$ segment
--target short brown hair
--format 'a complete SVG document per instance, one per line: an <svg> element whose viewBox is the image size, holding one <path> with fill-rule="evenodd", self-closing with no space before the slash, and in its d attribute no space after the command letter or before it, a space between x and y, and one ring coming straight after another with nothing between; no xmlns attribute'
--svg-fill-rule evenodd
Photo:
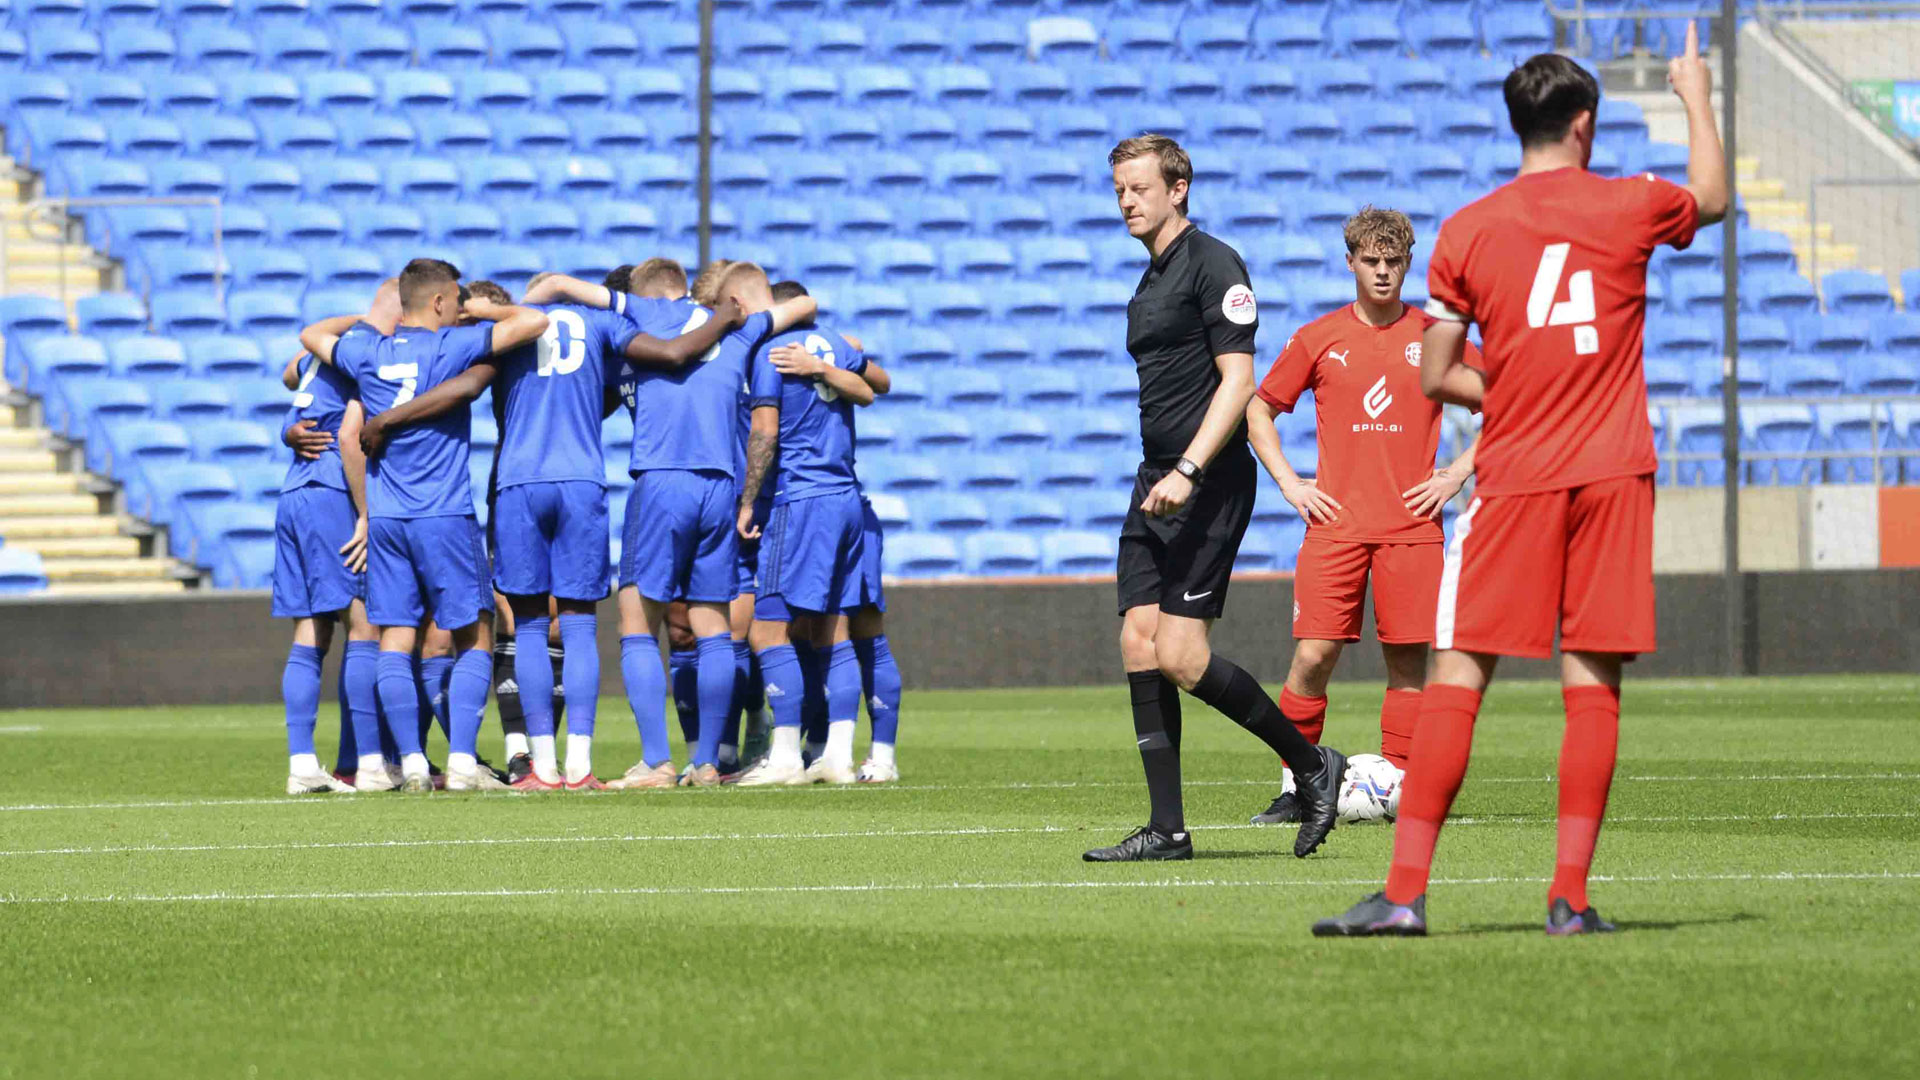
<svg viewBox="0 0 1920 1080"><path fill-rule="evenodd" d="M691 287L691 297L702 306L713 307L719 303L719 289L722 281L734 264L733 260L715 259L707 264L698 274Z"/></svg>
<svg viewBox="0 0 1920 1080"><path fill-rule="evenodd" d="M1377 247L1389 254L1409 256L1416 239L1410 219L1401 211L1368 205L1347 220L1344 226L1344 237L1347 250L1350 255L1362 254Z"/></svg>
<svg viewBox="0 0 1920 1080"><path fill-rule="evenodd" d="M1553 144L1565 139L1575 118L1582 112L1595 113L1602 92L1595 77L1570 58L1552 53L1535 55L1513 70L1504 81L1503 92L1512 128L1525 148Z"/></svg>
<svg viewBox="0 0 1920 1080"><path fill-rule="evenodd" d="M783 303L788 300L810 295L807 289L800 282L792 280L786 280L773 284L770 289L773 300L777 303Z"/></svg>
<svg viewBox="0 0 1920 1080"><path fill-rule="evenodd" d="M397 280L398 287L403 308L410 311L417 311L419 304L450 282L458 282L460 275L458 269L447 261L434 258L415 258L406 265Z"/></svg>
<svg viewBox="0 0 1920 1080"><path fill-rule="evenodd" d="M505 288L490 280L482 279L469 282L466 287L469 294L495 304L510 305L514 302Z"/></svg>
<svg viewBox="0 0 1920 1080"><path fill-rule="evenodd" d="M1185 181L1191 186L1193 171L1189 155L1173 138L1154 133L1147 133L1120 141L1109 154L1109 167L1152 154L1158 158L1162 177L1169 190L1178 181ZM1187 200L1183 198L1178 205L1183 216L1187 210Z"/></svg>

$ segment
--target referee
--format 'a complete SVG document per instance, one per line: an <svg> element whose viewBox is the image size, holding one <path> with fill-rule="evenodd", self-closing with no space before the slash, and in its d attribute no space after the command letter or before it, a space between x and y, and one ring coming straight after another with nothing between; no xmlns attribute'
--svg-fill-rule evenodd
<svg viewBox="0 0 1920 1080"><path fill-rule="evenodd" d="M1256 301L1243 260L1227 245L1198 229L1186 217L1192 162L1172 138L1149 134L1121 141L1109 155L1118 204L1130 234L1146 246L1151 261L1128 308L1127 347L1137 366L1143 455L1118 551L1120 646L1131 693L1133 719L1150 795L1151 821L1113 846L1086 852L1087 862L1190 860L1194 851L1184 820L1179 763L1181 725L1178 686L1234 720L1272 747L1293 771L1302 802L1302 822L1293 851L1302 858L1314 851L1334 827L1345 756L1306 741L1249 673L1210 651L1209 629L1223 609L1232 566L1253 511L1257 482L1243 417L1255 387L1252 352L1258 323Z"/></svg>

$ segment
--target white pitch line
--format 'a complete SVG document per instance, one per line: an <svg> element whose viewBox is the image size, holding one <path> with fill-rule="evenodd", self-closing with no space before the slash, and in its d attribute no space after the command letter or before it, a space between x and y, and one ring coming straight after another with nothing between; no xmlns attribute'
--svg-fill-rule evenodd
<svg viewBox="0 0 1920 1080"><path fill-rule="evenodd" d="M723 797L731 791L745 794L810 792L814 795L857 791L873 793L886 792L998 791L1140 788L1138 781L1063 781L996 784L916 785L889 784L705 789L684 793L687 798ZM391 805L402 799L306 796L61 804L57 803L0 805L0 813L166 809L232 806L298 806ZM1920 773L1893 772L1864 774L1778 774L1662 776L1618 776L1616 783L1704 783L1920 781ZM1186 788L1225 787L1277 787L1279 779L1186 781ZM1557 784L1556 776L1473 778L1471 784ZM637 796L620 792L579 792L566 794L565 799L631 799ZM495 792L476 797L489 800L544 797L516 792ZM429 805L452 805L453 797L433 799Z"/></svg>
<svg viewBox="0 0 1920 1080"><path fill-rule="evenodd" d="M39 725L9 725L0 727L0 735L11 734L27 734L40 732L44 729Z"/></svg>
<svg viewBox="0 0 1920 1080"><path fill-rule="evenodd" d="M85 846L31 849L0 849L0 858L141 854L170 854L446 848L536 845L731 842L1042 835L1127 829L1129 822L1079 826L981 827L938 829L889 829L840 831L582 835L227 844ZM1920 812L1889 812L1739 815L1614 816L1607 819L1610 824L1651 823L1776 822L1832 820L1919 819ZM1555 824L1554 816L1515 816L1449 818L1448 826L1526 826ZM1257 831L1294 826L1225 824L1192 826L1192 832Z"/></svg>
<svg viewBox="0 0 1920 1080"><path fill-rule="evenodd" d="M274 893L129 894L34 896L0 896L0 904L206 903L231 902L576 897L605 896L664 896L1024 891L1035 890L1214 888L1348 888L1378 885L1379 878L1306 881L1262 881L1173 878L1162 880L1096 881L881 883L777 886L659 886L568 888ZM1595 876L1592 881L1617 884L1719 883L1734 882L1898 881L1920 880L1920 872L1868 872L1787 871L1767 873ZM1436 879L1430 884L1444 886L1546 884L1548 877L1500 877Z"/></svg>

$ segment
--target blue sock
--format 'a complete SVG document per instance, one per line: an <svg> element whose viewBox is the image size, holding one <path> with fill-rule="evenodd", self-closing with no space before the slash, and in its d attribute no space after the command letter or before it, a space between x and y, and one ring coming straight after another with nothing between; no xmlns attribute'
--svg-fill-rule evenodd
<svg viewBox="0 0 1920 1080"><path fill-rule="evenodd" d="M858 720L862 689L858 658L851 641L835 643L829 652L824 691L827 707L828 721Z"/></svg>
<svg viewBox="0 0 1920 1080"><path fill-rule="evenodd" d="M378 698L385 712L385 725L394 742L397 753L402 757L422 752L419 727L419 694L413 658L409 653L379 651L376 662Z"/></svg>
<svg viewBox="0 0 1920 1080"><path fill-rule="evenodd" d="M600 679L600 659L597 646L597 617L593 614L563 614L558 617L564 654L562 680L569 708L565 719L569 735L593 736L595 730Z"/></svg>
<svg viewBox="0 0 1920 1080"><path fill-rule="evenodd" d="M732 641L734 666L733 701L729 710L727 727L721 738L721 745L739 748L744 711L751 707L748 699L754 690L755 669L751 647L744 641Z"/></svg>
<svg viewBox="0 0 1920 1080"><path fill-rule="evenodd" d="M321 664L323 654L316 647L294 644L290 648L283 672L282 688L289 754L311 754L315 752L314 735L321 692Z"/></svg>
<svg viewBox="0 0 1920 1080"><path fill-rule="evenodd" d="M545 615L517 620L515 638L514 673L519 692L526 733L529 737L554 735L555 726L553 711L553 673L546 646L551 619Z"/></svg>
<svg viewBox="0 0 1920 1080"><path fill-rule="evenodd" d="M669 654L669 675L676 714L685 744L691 752L699 741L699 654L697 649L672 649Z"/></svg>
<svg viewBox="0 0 1920 1080"><path fill-rule="evenodd" d="M828 653L807 644L796 643L795 647L804 678L803 705L804 741L809 744L820 745L826 742L828 717L825 681L827 670Z"/></svg>
<svg viewBox="0 0 1920 1080"><path fill-rule="evenodd" d="M375 715L379 728L379 745L384 760L396 763L400 760L400 752L386 719L384 707L378 692L377 642L375 648L375 672L373 676Z"/></svg>
<svg viewBox="0 0 1920 1080"><path fill-rule="evenodd" d="M756 653L763 677L766 699L773 713L775 727L800 727L802 723L804 677L795 648L790 645L780 645Z"/></svg>
<svg viewBox="0 0 1920 1080"><path fill-rule="evenodd" d="M733 705L735 668L731 634L720 634L699 639L697 645L699 700L698 746L690 760L697 765L718 764L718 747Z"/></svg>
<svg viewBox="0 0 1920 1080"><path fill-rule="evenodd" d="M342 662L341 695L351 719L351 729L354 735L355 755L342 771L357 771L357 755L374 753L381 743L383 734L378 714L377 671L378 643L371 641L349 641Z"/></svg>
<svg viewBox="0 0 1920 1080"><path fill-rule="evenodd" d="M895 744L899 721L898 711L902 693L902 680L886 636L882 634L870 639L857 639L853 642L860 659L866 700L872 728L872 741Z"/></svg>
<svg viewBox="0 0 1920 1080"><path fill-rule="evenodd" d="M433 720L437 722L443 734L451 738L451 728L449 716L450 704L448 694L451 675L456 661L453 656L437 656L421 660L421 677L428 699Z"/></svg>
<svg viewBox="0 0 1920 1080"><path fill-rule="evenodd" d="M477 755L477 739L484 716L492 681L492 658L489 650L474 648L461 653L452 666L446 695L450 724L449 740L450 752Z"/></svg>
<svg viewBox="0 0 1920 1080"><path fill-rule="evenodd" d="M651 634L623 635L621 639L621 666L630 707L634 715L642 745L642 760L650 767L669 761L671 756L665 718L666 679L659 662L658 640Z"/></svg>
<svg viewBox="0 0 1920 1080"><path fill-rule="evenodd" d="M336 773L352 773L357 766L358 746L357 734L353 726L353 714L347 690L348 665L344 656L337 672L336 697L339 708L339 735L336 752Z"/></svg>

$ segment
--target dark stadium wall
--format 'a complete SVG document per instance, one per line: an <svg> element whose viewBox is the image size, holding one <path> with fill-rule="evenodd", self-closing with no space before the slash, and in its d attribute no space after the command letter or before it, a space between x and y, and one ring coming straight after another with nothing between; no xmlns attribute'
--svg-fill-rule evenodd
<svg viewBox="0 0 1920 1080"><path fill-rule="evenodd" d="M0 708L255 703L277 702L290 630L269 618L265 594L222 592L182 598L0 601ZM979 583L899 585L890 592L889 635L910 689L1118 684L1117 622L1112 582L1025 579ZM1920 569L1746 574L1739 579L1754 617L1743 649L1749 674L1920 672ZM1708 676L1723 674L1722 579L1711 575L1671 575L1658 580L1661 650L1635 666L1636 675ZM1291 580L1279 577L1235 580L1226 617L1215 632L1218 649L1270 682L1283 678L1290 652ZM1373 681L1385 676L1371 636L1344 656L1336 678ZM620 695L617 628L609 604L600 623L605 693ZM1551 662L1506 662L1501 671L1509 677L1553 676ZM337 639L328 657L325 687L331 696L341 645Z"/></svg>

